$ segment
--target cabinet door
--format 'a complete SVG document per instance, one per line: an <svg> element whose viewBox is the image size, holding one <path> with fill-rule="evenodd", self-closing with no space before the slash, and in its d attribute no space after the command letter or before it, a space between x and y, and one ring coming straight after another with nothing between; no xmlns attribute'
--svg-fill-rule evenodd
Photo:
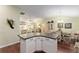
<svg viewBox="0 0 79 59"><path fill-rule="evenodd" d="M34 52L36 47L35 42L36 41L35 38L31 38L27 40L26 41L26 51L27 53L31 53Z"/></svg>
<svg viewBox="0 0 79 59"><path fill-rule="evenodd" d="M22 40L21 38L20 43L20 51L21 53L25 53L26 51L26 40Z"/></svg>
<svg viewBox="0 0 79 59"><path fill-rule="evenodd" d="M57 51L57 40L49 39L50 38L45 38L43 42L43 47L44 51L48 52L49 53L56 53Z"/></svg>
<svg viewBox="0 0 79 59"><path fill-rule="evenodd" d="M40 37L36 37L26 40L26 52L30 52L28 53L32 52L31 53L38 50L42 50L42 46L44 45L41 45L41 40L44 38Z"/></svg>
<svg viewBox="0 0 79 59"><path fill-rule="evenodd" d="M41 41L39 41L43 38L39 37L35 37L34 40L35 38L35 52L37 50L41 50Z"/></svg>

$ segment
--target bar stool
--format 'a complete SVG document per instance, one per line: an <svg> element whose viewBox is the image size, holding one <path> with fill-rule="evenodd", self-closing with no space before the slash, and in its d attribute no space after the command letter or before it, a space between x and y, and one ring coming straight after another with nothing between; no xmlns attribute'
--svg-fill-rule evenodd
<svg viewBox="0 0 79 59"><path fill-rule="evenodd" d="M79 53L79 42L75 42L74 48L74 52L77 53Z"/></svg>

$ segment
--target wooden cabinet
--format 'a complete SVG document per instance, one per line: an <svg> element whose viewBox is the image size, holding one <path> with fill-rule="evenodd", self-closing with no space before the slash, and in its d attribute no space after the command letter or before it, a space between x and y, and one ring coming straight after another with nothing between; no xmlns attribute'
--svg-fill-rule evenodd
<svg viewBox="0 0 79 59"><path fill-rule="evenodd" d="M21 39L21 46L20 44L21 48L21 52L26 53L31 53L37 50L42 50L48 53L52 53L57 52L57 40L52 39L44 37L32 37L34 38L30 38L26 40Z"/></svg>

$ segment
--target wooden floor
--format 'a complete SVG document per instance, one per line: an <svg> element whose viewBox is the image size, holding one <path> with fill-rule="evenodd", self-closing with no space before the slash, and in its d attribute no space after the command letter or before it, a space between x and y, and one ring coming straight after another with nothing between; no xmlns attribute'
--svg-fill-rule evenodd
<svg viewBox="0 0 79 59"><path fill-rule="evenodd" d="M2 48L0 50L1 53L20 53L20 43L18 43L16 44ZM61 53L72 53L73 51L74 50L70 47L71 46L66 44L60 43L58 43L58 51L56 52Z"/></svg>
<svg viewBox="0 0 79 59"><path fill-rule="evenodd" d="M19 43L9 46L2 48L0 50L1 53L20 53L20 43Z"/></svg>
<svg viewBox="0 0 79 59"><path fill-rule="evenodd" d="M58 52L61 53L73 53L74 51L73 46L72 46L69 44L63 43L65 42L61 42L59 43L58 44Z"/></svg>

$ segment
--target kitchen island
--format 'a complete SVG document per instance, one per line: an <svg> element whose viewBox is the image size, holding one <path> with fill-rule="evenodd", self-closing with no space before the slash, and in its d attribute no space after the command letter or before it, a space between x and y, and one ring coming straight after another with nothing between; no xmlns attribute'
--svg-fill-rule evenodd
<svg viewBox="0 0 79 59"><path fill-rule="evenodd" d="M32 53L36 51L42 51L48 53L56 53L57 51L57 35L55 34L50 35L45 33L43 34L38 33L34 35L32 32L31 34L25 35L27 34L23 35L18 35L20 38L20 52L23 53Z"/></svg>

